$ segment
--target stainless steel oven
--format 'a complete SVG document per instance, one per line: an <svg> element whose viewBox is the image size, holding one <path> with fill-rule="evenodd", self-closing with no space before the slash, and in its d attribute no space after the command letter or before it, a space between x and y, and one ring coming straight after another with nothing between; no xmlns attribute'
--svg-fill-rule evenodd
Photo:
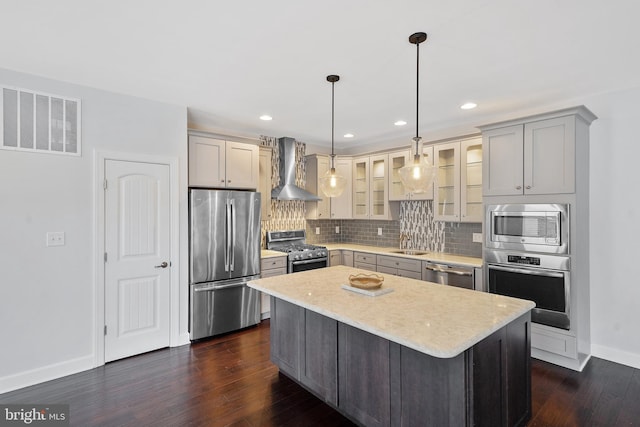
<svg viewBox="0 0 640 427"><path fill-rule="evenodd" d="M570 269L570 257L562 255L553 255L493 250L485 250L486 277L489 292L533 301L537 305L532 311L531 321L537 323L568 330L570 329L570 294L571 290Z"/></svg>
<svg viewBox="0 0 640 427"><path fill-rule="evenodd" d="M288 254L288 265L287 272L292 273L327 267L328 265L328 251L326 247L306 243L306 230L293 230L291 231L268 231L266 237L267 245L267 249L283 252Z"/></svg>
<svg viewBox="0 0 640 427"><path fill-rule="evenodd" d="M485 234L486 236L485 247L495 249L506 249L523 251L565 254L569 254L569 205L565 204L504 204L502 205L487 205L486 210Z"/></svg>
<svg viewBox="0 0 640 427"><path fill-rule="evenodd" d="M328 266L328 259L325 255L325 257L318 258L305 260L293 260L289 259L288 273L292 273L310 270L319 268L323 268Z"/></svg>

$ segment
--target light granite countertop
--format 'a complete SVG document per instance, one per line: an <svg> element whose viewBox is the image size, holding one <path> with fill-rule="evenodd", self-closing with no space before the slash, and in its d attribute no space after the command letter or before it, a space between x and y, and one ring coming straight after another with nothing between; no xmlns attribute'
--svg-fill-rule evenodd
<svg viewBox="0 0 640 427"><path fill-rule="evenodd" d="M261 259L265 259L277 257L287 257L287 253L272 250L262 249L261 252Z"/></svg>
<svg viewBox="0 0 640 427"><path fill-rule="evenodd" d="M435 262L439 262L464 266L482 268L483 262L481 258L472 257L436 252L429 252L424 255L410 255L395 253L391 251L398 251L398 248L390 247L380 247L343 243L330 243L328 244L321 244L331 250L349 250L384 255L403 257L423 260Z"/></svg>
<svg viewBox="0 0 640 427"><path fill-rule="evenodd" d="M534 302L493 294L469 290L385 274L376 273L385 277L383 288L392 288L393 292L373 297L342 289L342 285L347 284L349 275L360 273L370 274L371 272L344 266L335 266L327 268L250 281L248 286L265 293L300 306L328 317L429 355L442 358L454 357L530 310L535 306Z"/></svg>

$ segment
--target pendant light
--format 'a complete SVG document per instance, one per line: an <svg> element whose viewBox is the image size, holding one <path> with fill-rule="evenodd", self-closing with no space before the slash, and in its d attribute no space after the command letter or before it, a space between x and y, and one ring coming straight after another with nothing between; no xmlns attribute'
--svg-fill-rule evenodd
<svg viewBox="0 0 640 427"><path fill-rule="evenodd" d="M417 50L416 85L416 136L412 138L413 142L411 145L411 155L407 163L399 169L400 178L406 190L415 193L421 193L425 192L433 182L435 174L435 168L423 154L423 146L419 132L419 45L427 39L427 34L422 32L412 34L409 38L409 42L416 45Z"/></svg>
<svg viewBox="0 0 640 427"><path fill-rule="evenodd" d="M331 99L332 104L331 123L331 154L330 169L320 179L320 188L327 197L335 197L339 196L344 192L346 185L346 179L337 173L335 169L334 138L334 88L335 82L339 81L339 75L330 75L326 78L332 85L332 95Z"/></svg>

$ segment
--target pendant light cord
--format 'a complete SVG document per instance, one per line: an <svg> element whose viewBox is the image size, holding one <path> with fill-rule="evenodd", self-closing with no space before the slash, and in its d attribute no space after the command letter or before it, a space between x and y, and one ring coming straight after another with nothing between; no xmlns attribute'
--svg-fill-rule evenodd
<svg viewBox="0 0 640 427"><path fill-rule="evenodd" d="M335 167L334 162L335 157L334 150L334 90L335 82L332 82L332 102L331 125L332 123L331 130L331 150L332 148L331 155L331 167L332 171Z"/></svg>
<svg viewBox="0 0 640 427"><path fill-rule="evenodd" d="M417 52L416 71L416 137L415 141L417 149L419 134L419 47L420 43L416 43ZM416 150L416 154L418 154L417 152Z"/></svg>

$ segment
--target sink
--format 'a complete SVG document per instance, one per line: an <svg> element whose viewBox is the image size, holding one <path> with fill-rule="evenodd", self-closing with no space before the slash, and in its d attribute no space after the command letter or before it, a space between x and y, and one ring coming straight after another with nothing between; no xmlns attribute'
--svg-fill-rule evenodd
<svg viewBox="0 0 640 427"><path fill-rule="evenodd" d="M392 250L389 252L393 253L409 255L425 255L429 253L430 252L418 250L404 249L399 249L397 250Z"/></svg>

